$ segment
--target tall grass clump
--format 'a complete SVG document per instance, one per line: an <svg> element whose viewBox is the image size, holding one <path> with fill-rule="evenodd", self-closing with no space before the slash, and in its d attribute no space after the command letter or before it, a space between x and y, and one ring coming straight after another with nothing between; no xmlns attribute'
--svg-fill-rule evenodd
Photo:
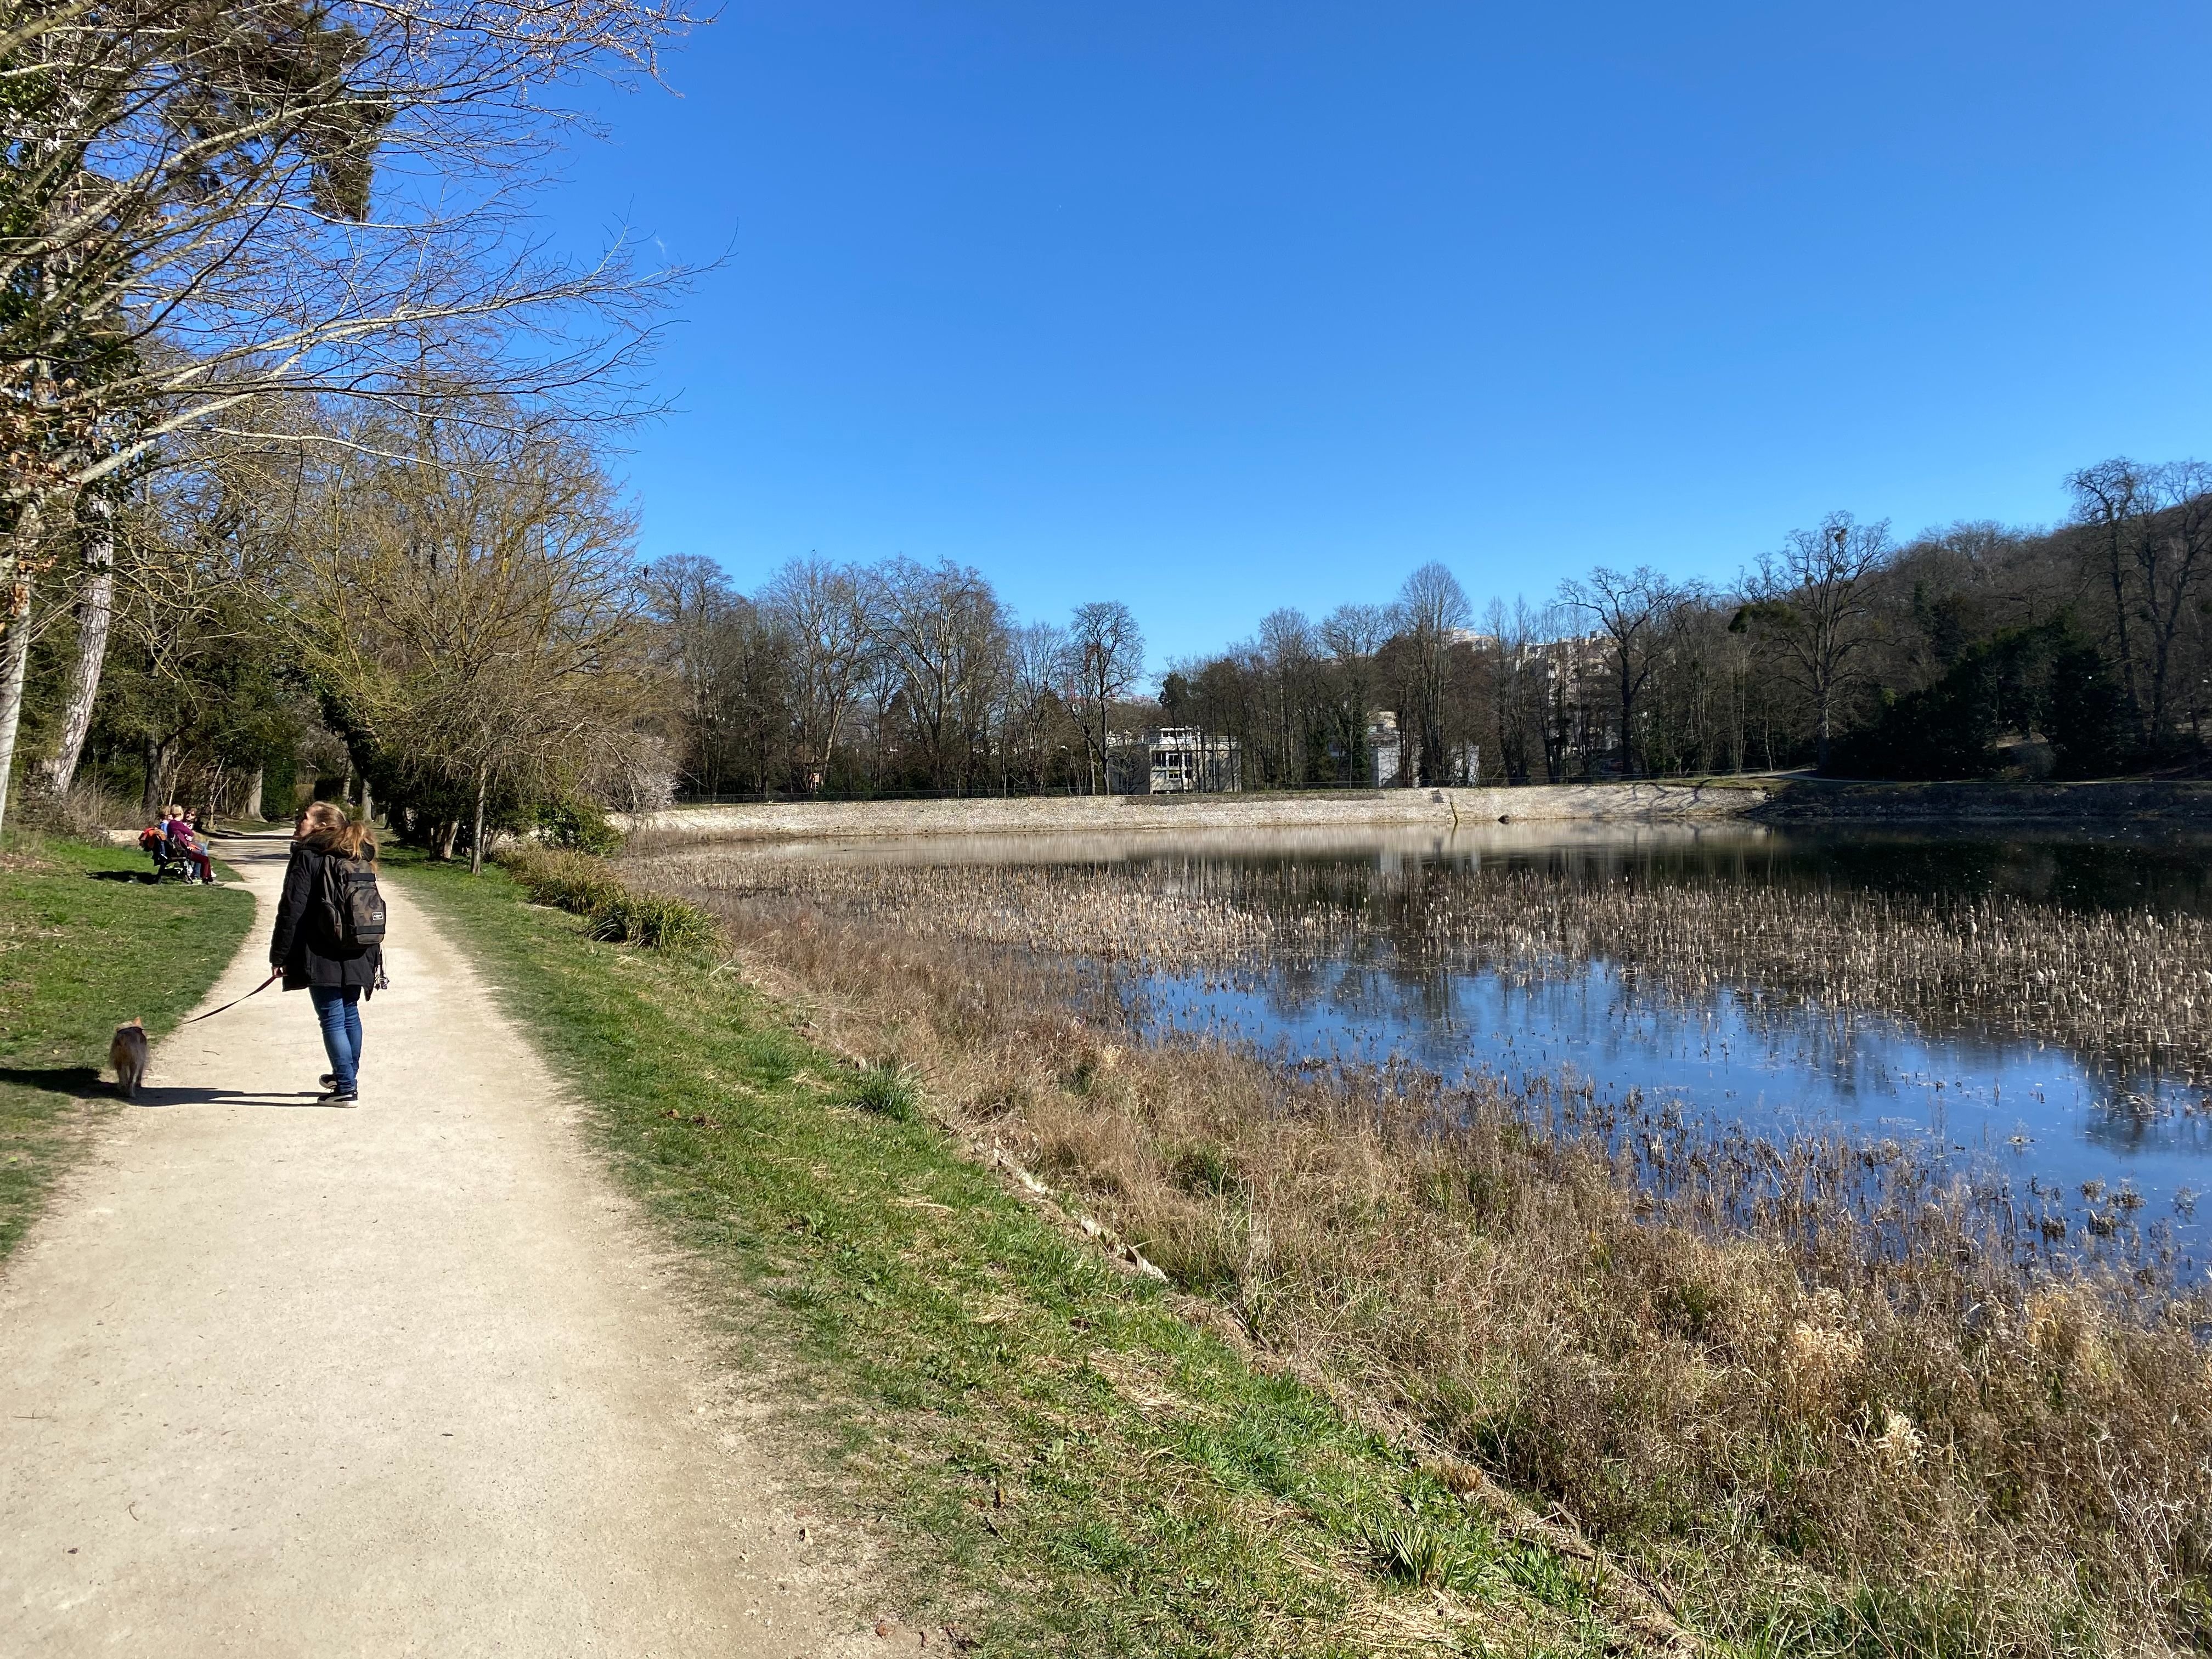
<svg viewBox="0 0 2212 1659"><path fill-rule="evenodd" d="M2106 1263L2062 1250L2023 1251L2014 1196L1887 1150L1825 1137L1778 1145L1573 1093L1454 1085L1413 1068L1302 1071L1208 1040L1140 1044L1066 939L1201 963L1344 925L1337 916L1304 922L1187 884L1145 893L1018 872L812 871L676 862L647 866L654 885L714 912L749 978L800 1000L823 1036L854 1053L900 1053L969 1133L1059 1183L1235 1330L1476 1481L1570 1520L1622 1567L1670 1590L1692 1626L1760 1652L1826 1655L2061 1656L2212 1651L2212 1380L2203 1340L2212 1303L2144 1262ZM1987 909L1964 919L2023 929L2002 946L1942 945L1934 913L1893 908L1893 944L1925 939L1925 959L1996 963L2019 984L2074 934ZM1588 913L1686 975L1706 948L1669 933L1723 912L1697 896L1647 923L1615 907ZM1875 985L1879 968L1814 931L1798 983ZM1391 1573L1418 1584L1449 1573L1406 1530L1370 1541ZM1786 964L1747 912L1746 958ZM1463 908L1424 936L1472 940ZM1562 923L1539 917L1516 924L1556 949Z"/></svg>
<svg viewBox="0 0 2212 1659"><path fill-rule="evenodd" d="M608 941L635 945L652 949L682 949L711 945L717 934L712 917L686 901L663 895L622 889L603 900L592 912L593 937Z"/></svg>
<svg viewBox="0 0 2212 1659"><path fill-rule="evenodd" d="M109 830L138 825L143 821L136 805L105 787L95 779L78 779L58 796L40 791L25 794L23 819L56 833L105 845Z"/></svg>
<svg viewBox="0 0 2212 1659"><path fill-rule="evenodd" d="M866 1110L901 1121L913 1121L918 1112L921 1096L920 1081L911 1069L896 1061L878 1061L858 1067L842 1094L848 1102Z"/></svg>
<svg viewBox="0 0 2212 1659"><path fill-rule="evenodd" d="M499 860L523 886L532 902L552 906L590 919L593 938L655 949L681 949L712 945L718 935L714 918L694 904L664 893L635 890L624 884L609 861L585 852L526 845L502 853Z"/></svg>

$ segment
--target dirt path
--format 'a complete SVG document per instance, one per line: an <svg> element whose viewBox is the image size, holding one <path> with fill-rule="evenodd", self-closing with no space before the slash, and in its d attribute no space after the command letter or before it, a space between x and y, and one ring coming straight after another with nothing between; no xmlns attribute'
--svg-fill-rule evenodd
<svg viewBox="0 0 2212 1659"><path fill-rule="evenodd" d="M647 1242L581 1146L553 1081L399 885L391 882L390 988L365 1010L364 1104L351 1111L313 1103L324 1058L306 996L270 991L160 1046L149 1089L24 1243L0 1284L0 1652L163 1656L815 1655L845 1629L728 1396ZM206 1006L235 997L261 978L283 848L241 845L232 860L260 902L257 931Z"/></svg>

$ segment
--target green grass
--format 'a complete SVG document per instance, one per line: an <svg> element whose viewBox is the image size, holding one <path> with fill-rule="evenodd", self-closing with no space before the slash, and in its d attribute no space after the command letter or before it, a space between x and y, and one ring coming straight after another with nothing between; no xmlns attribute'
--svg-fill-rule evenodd
<svg viewBox="0 0 2212 1659"><path fill-rule="evenodd" d="M512 878L398 860L395 874L465 943L549 1058L579 1085L614 1163L699 1265L738 1364L783 1405L780 1417L832 1506L875 1533L891 1576L871 1580L872 1607L960 1628L981 1652L1127 1655L1597 1654L1613 1636L1575 1565L1506 1540L1389 1442L1348 1422L1320 1395L1181 1317L1173 1299L1024 1205L932 1124L914 1079L892 1064L848 1068L808 1042L791 1016L697 953L648 951L590 939L588 921L524 902Z"/></svg>
<svg viewBox="0 0 2212 1659"><path fill-rule="evenodd" d="M115 1025L137 1016L157 1037L198 1003L234 954L253 917L253 901L243 890L143 883L149 860L137 849L12 833L0 858L0 1261L13 1249L108 1096L100 1077Z"/></svg>

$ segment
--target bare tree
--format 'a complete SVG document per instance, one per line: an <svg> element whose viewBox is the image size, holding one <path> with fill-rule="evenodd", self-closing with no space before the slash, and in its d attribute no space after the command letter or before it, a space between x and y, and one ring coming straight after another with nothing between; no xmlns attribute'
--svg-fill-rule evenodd
<svg viewBox="0 0 2212 1659"><path fill-rule="evenodd" d="M2116 458L2071 473L2065 482L2075 498L2076 521L2094 528L2111 599L2122 693L2130 725L2141 738L2142 701L2138 694L2137 666L2130 626L2129 574L2151 509L2151 485L2144 468L2125 458Z"/></svg>
<svg viewBox="0 0 2212 1659"><path fill-rule="evenodd" d="M1857 659L1869 644L1873 581L1893 553L1887 521L1859 526L1848 513L1836 512L1814 530L1793 531L1780 551L1765 556L1745 586L1748 600L1740 616L1778 646L1785 671L1808 696L1815 721L1817 764L1823 771L1829 766L1838 707L1856 678Z"/></svg>
<svg viewBox="0 0 2212 1659"><path fill-rule="evenodd" d="M763 591L761 603L791 639L794 653L799 760L806 791L817 793L826 782L842 730L876 653L878 619L874 586L852 569L811 556L786 564Z"/></svg>
<svg viewBox="0 0 2212 1659"><path fill-rule="evenodd" d="M1064 680L1068 653L1066 632L1053 623L1039 622L1013 629L1009 637L1007 684L1002 702L1001 750L1009 767L1017 750L1027 755L1027 769L1035 787L1043 788L1049 759L1048 749L1055 714L1062 707L1057 690Z"/></svg>
<svg viewBox="0 0 2212 1659"><path fill-rule="evenodd" d="M1685 591L1648 565L1626 573L1603 567L1595 568L1586 579L1564 581L1560 590L1561 604L1587 617L1606 641L1617 700L1620 765L1624 776L1635 773L1634 733L1639 701L1659 659L1656 648L1667 615L1683 600Z"/></svg>
<svg viewBox="0 0 2212 1659"><path fill-rule="evenodd" d="M676 555L641 570L647 608L659 647L659 656L678 696L677 717L684 732L683 766L695 785L713 791L717 783L732 692L735 619L750 604L733 590L720 565L696 555Z"/></svg>
<svg viewBox="0 0 2212 1659"><path fill-rule="evenodd" d="M1114 702L1125 696L1143 673L1144 640L1133 615L1124 603L1102 600L1080 605L1074 611L1067 637L1067 672L1091 717L1084 732L1096 763L1095 789L1110 789L1110 708Z"/></svg>
<svg viewBox="0 0 2212 1659"><path fill-rule="evenodd" d="M30 653L36 629L35 580L59 557L49 547L50 539L35 501L18 514L11 537L5 587L0 592L0 824L4 824L9 785L21 728Z"/></svg>
<svg viewBox="0 0 2212 1659"><path fill-rule="evenodd" d="M46 479L11 466L9 503L52 477L79 487L128 466L168 434L239 416L276 392L390 397L394 374L492 322L605 302L621 309L635 290L618 257L580 269L510 243L525 191L541 180L576 118L545 93L585 75L651 73L659 43L684 20L651 0L427 0L324 7L270 0L211 8L186 0L133 0L93 9L60 0L27 0L9 9L4 114L15 212L0 239L0 280L33 300L0 319L0 354L19 380L15 453L45 456ZM607 363L608 337L560 340L546 335L535 355L502 356L501 392L574 385ZM378 196L380 171L409 180Z"/></svg>
<svg viewBox="0 0 2212 1659"><path fill-rule="evenodd" d="M1367 778L1367 740L1375 695L1375 658L1395 630L1397 616L1389 606L1347 603L1334 609L1318 627L1318 641L1332 659L1335 684L1334 717L1346 780Z"/></svg>
<svg viewBox="0 0 2212 1659"><path fill-rule="evenodd" d="M1413 572L1403 584L1398 603L1402 630L1411 647L1419 781L1425 783L1444 780L1449 766L1444 724L1444 706L1451 647L1472 619L1473 607L1460 583L1443 564L1431 562Z"/></svg>
<svg viewBox="0 0 2212 1659"><path fill-rule="evenodd" d="M878 637L896 679L933 788L970 787L988 750L989 711L999 690L1006 664L1006 630L1003 610L988 582L974 569L944 561L928 567L902 558L882 572Z"/></svg>
<svg viewBox="0 0 2212 1659"><path fill-rule="evenodd" d="M1274 775L1284 786L1305 782L1308 731L1326 722L1319 701L1320 646L1312 623L1299 609L1286 606L1267 613L1260 624L1255 652L1268 704L1270 746L1277 757Z"/></svg>
<svg viewBox="0 0 2212 1659"><path fill-rule="evenodd" d="M2145 476L2151 516L2134 540L2137 613L2146 632L2148 746L2154 754L2166 753L2173 744L2172 708L2177 648L2191 611L2201 612L2212 581L2212 466L2191 459L2148 469Z"/></svg>
<svg viewBox="0 0 2212 1659"><path fill-rule="evenodd" d="M40 560L48 568L79 563L77 604L47 605L14 636L21 649L73 618L77 632L55 720L57 746L66 761L50 760L40 769L41 784L64 789L94 723L100 676L111 635L118 635L133 653L133 672L160 696L135 710L126 723L146 742L146 792L149 799L167 788L183 746L189 741L216 750L234 750L246 727L268 724L252 710L272 691L246 641L266 641L265 609L252 593L228 591L265 576L287 554L284 535L295 504L296 453L281 455L246 445L210 448L198 468L154 474L127 495L106 486L79 496L77 523L62 527ZM0 751L8 748L9 719L22 684L19 672L0 682ZM239 706L235 721L218 711L225 696ZM202 757L215 776L224 763L210 752ZM87 632L96 635L96 652L85 650Z"/></svg>
<svg viewBox="0 0 2212 1659"><path fill-rule="evenodd" d="M1533 736L1541 720L1541 662L1534 649L1540 642L1540 620L1523 599L1517 597L1510 609L1502 599L1492 599L1486 611L1492 726L1501 769L1509 782L1523 783L1529 780Z"/></svg>

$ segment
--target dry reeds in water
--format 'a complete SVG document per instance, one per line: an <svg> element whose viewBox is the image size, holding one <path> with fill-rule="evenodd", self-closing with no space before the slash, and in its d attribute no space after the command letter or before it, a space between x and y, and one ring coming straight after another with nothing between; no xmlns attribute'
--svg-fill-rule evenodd
<svg viewBox="0 0 2212 1659"><path fill-rule="evenodd" d="M1270 1350L1577 1522L1680 1592L1694 1624L1776 1651L1994 1656L2199 1650L2212 1637L2212 1377L2199 1335L2212 1316L2201 1292L2018 1249L2007 1194L1964 1185L1892 1148L1869 1180L1867 1148L1820 1138L1780 1146L1572 1095L1453 1086L1413 1068L1300 1072L1210 1042L1136 1045L1075 958L1088 952L1188 966L1250 951L1356 949L1370 905L1263 904L1260 889L1302 891L1294 872L1216 883L1101 883L1085 872L841 869L742 871L723 860L656 863L645 877L715 911L751 975L806 1002L816 1024L854 1053L895 1054L927 1081L933 1103L1071 1188L1175 1278ZM2203 1018L2175 966L2203 960L2201 928L1805 893L1560 891L1503 881L1498 890L1386 916L1392 948L1519 961L1601 946L1652 975L1753 977L1775 994L1928 1016L1944 1008L2071 1018L2074 1040L2112 1054L2181 1053ZM2154 951L2170 981L2145 1013L2118 1006L2157 976L2126 951ZM2039 975L2081 972L2063 992Z"/></svg>
<svg viewBox="0 0 2212 1659"><path fill-rule="evenodd" d="M1597 957L1616 963L1626 982L1693 999L1728 988L1747 1004L1896 1018L1936 1035L1968 1029L2057 1042L2106 1075L2153 1074L2193 1089L2212 1085L2212 920L2147 910L2071 911L2008 897L1945 898L1737 881L1646 883L1620 876L1583 878L1525 868L1470 873L1456 866L1418 866L1395 878L1359 866L1146 862L1097 867L805 865L693 852L649 861L657 878L758 903L797 902L842 919L881 922L919 937L952 937L1177 972L1281 967L1382 951L1403 964L1485 968L1532 979Z"/></svg>

